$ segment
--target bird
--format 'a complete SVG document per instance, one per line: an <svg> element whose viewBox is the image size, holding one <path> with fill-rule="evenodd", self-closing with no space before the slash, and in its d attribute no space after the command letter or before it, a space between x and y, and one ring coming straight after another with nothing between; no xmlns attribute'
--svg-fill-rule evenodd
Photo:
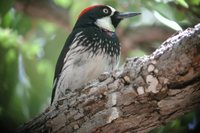
<svg viewBox="0 0 200 133"><path fill-rule="evenodd" d="M92 80L96 78L105 72L111 72L116 69L119 61L120 53L120 42L116 34L116 29L123 18L128 18L142 14L138 12L119 12L114 8L108 5L94 5L86 8L81 12L74 26L65 43L57 61L54 77L52 94L51 101L51 105L57 101L68 93L73 92L82 87L87 83Z"/></svg>

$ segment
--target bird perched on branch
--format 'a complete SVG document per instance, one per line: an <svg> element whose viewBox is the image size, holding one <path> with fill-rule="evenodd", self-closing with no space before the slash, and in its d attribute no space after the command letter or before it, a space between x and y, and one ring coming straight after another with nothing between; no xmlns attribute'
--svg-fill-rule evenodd
<svg viewBox="0 0 200 133"><path fill-rule="evenodd" d="M70 91L74 91L81 87L89 81L98 77L101 73L105 72L109 72L115 69L118 63L119 58L120 54L120 43L115 33L115 30L122 19L132 17L140 14L141 13L129 12L119 12L110 6L104 5L94 5L96 6L91 6L85 9L81 12L75 25L64 46L58 59L55 71L53 91L52 90L52 95L51 104L58 100L62 97L66 95Z"/></svg>

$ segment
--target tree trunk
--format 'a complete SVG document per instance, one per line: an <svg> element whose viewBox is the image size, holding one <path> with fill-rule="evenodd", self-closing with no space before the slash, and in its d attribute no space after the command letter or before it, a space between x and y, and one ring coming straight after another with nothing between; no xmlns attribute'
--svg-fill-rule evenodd
<svg viewBox="0 0 200 133"><path fill-rule="evenodd" d="M151 55L139 58L132 58L128 59L122 68L110 74L103 74L97 79L75 92L69 92L66 96L55 105L50 106L46 111L34 119L23 125L17 130L20 132L72 132L82 133L91 132L99 133L130 132L147 132L152 129L172 120L182 115L186 112L191 111L200 105L200 27L200 23L193 28L189 28L184 31L178 33L167 40Z"/></svg>

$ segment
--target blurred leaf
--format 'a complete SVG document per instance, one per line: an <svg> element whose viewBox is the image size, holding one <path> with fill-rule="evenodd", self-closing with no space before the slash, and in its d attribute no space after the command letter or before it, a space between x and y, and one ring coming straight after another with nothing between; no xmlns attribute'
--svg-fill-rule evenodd
<svg viewBox="0 0 200 133"><path fill-rule="evenodd" d="M35 44L34 43L33 41L32 44L28 43L30 44L25 44L21 45L21 49L24 54L25 54L27 58L32 59L37 56L37 55L41 49L39 45Z"/></svg>
<svg viewBox="0 0 200 133"><path fill-rule="evenodd" d="M189 2L193 5L200 5L200 0L188 0L188 2Z"/></svg>
<svg viewBox="0 0 200 133"><path fill-rule="evenodd" d="M26 16L17 12L13 9L11 9L2 17L1 26L1 27L6 28L11 28L17 30L19 34L24 34L28 32L26 31L29 31L32 25L32 23L29 18L29 17Z"/></svg>
<svg viewBox="0 0 200 133"><path fill-rule="evenodd" d="M185 0L177 0L177 3L181 5L186 8L190 7L189 6L186 2Z"/></svg>
<svg viewBox="0 0 200 133"><path fill-rule="evenodd" d="M2 42L1 45L6 48L17 47L19 43L20 44L21 42L21 36L18 35L16 31L12 31L11 29L1 29L0 27L0 42Z"/></svg>
<svg viewBox="0 0 200 133"><path fill-rule="evenodd" d="M173 21L174 17L174 14L173 9L167 4L162 4L164 3L161 4L153 5L153 9L158 12L160 13L158 14L162 14L162 16L166 17L164 18L172 19Z"/></svg>
<svg viewBox="0 0 200 133"><path fill-rule="evenodd" d="M50 64L48 63L50 62L48 62L44 60L45 61L40 61L37 66L37 71L41 74L46 74L46 73L48 69Z"/></svg>
<svg viewBox="0 0 200 133"><path fill-rule="evenodd" d="M117 4L117 1L105 0L104 0L104 4L108 5L112 5L112 7L116 8ZM126 2L128 1L124 1L122 2Z"/></svg>
<svg viewBox="0 0 200 133"><path fill-rule="evenodd" d="M16 53L14 49L10 49L6 54L6 62L9 64L15 60L16 60L16 56L17 57Z"/></svg>
<svg viewBox="0 0 200 133"><path fill-rule="evenodd" d="M55 24L51 23L46 23L45 21L41 21L39 24L39 25L44 31L46 33L50 34L55 33L56 28L57 28ZM44 27L44 25L45 25L45 26Z"/></svg>
<svg viewBox="0 0 200 133"><path fill-rule="evenodd" d="M154 14L157 19L162 23L171 28L177 31L183 30L182 29L179 25L179 24L174 21L168 19L163 16L156 11L154 11Z"/></svg>
<svg viewBox="0 0 200 133"><path fill-rule="evenodd" d="M12 10L10 10L2 17L1 26L1 27L5 28L12 27L13 19L14 21L15 14L14 10L10 9Z"/></svg>
<svg viewBox="0 0 200 133"><path fill-rule="evenodd" d="M180 120L175 120L171 122L171 128L178 128L180 125Z"/></svg>
<svg viewBox="0 0 200 133"><path fill-rule="evenodd" d="M54 0L55 3L60 6L65 7L69 7L72 2L71 0Z"/></svg>
<svg viewBox="0 0 200 133"><path fill-rule="evenodd" d="M0 0L0 16L4 16L7 12L9 9L10 11L11 6L12 8L13 0Z"/></svg>
<svg viewBox="0 0 200 133"><path fill-rule="evenodd" d="M134 56L140 57L145 55L144 51L140 50L141 49L137 49L132 51L127 55L130 57L136 57Z"/></svg>
<svg viewBox="0 0 200 133"><path fill-rule="evenodd" d="M13 21L11 22L13 22L12 27L13 25L13 29L17 30L19 34L23 35L27 33L28 32L30 32L32 27L32 23L35 21L31 20L30 19L30 18L24 15L17 12L15 15L15 17Z"/></svg>

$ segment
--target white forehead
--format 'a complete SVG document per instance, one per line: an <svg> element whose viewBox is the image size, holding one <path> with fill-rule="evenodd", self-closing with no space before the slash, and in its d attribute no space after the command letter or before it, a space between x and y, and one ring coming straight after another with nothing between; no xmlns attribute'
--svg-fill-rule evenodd
<svg viewBox="0 0 200 133"><path fill-rule="evenodd" d="M112 12L110 16L112 16L116 10L117 9L115 9L112 7L108 5L106 6L110 8Z"/></svg>

